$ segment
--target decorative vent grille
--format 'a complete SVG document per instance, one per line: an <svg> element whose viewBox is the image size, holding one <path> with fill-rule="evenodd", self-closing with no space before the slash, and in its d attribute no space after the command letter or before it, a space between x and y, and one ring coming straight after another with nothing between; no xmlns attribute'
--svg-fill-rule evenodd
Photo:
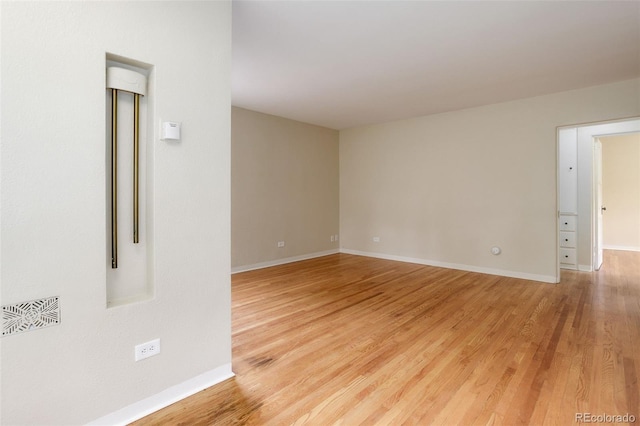
<svg viewBox="0 0 640 426"><path fill-rule="evenodd" d="M10 335L22 332L46 327L59 324L60 322L59 297L52 297L44 299L34 300L11 305L2 306L2 317L3 321L2 332L2 336Z"/></svg>

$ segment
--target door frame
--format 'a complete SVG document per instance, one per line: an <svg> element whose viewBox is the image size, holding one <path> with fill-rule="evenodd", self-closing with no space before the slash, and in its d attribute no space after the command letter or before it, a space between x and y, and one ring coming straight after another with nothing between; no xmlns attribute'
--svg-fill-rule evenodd
<svg viewBox="0 0 640 426"><path fill-rule="evenodd" d="M593 137L593 177L594 189L593 196L594 202L593 209L594 217L593 222L594 228L593 235L594 239L593 250L593 266L596 271L601 268L603 261L603 223L602 200L603 196L602 191L602 178L603 168L602 145L599 137Z"/></svg>

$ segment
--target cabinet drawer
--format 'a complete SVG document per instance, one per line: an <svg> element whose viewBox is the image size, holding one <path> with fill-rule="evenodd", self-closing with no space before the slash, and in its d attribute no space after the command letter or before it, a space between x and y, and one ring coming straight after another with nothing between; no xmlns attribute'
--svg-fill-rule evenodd
<svg viewBox="0 0 640 426"><path fill-rule="evenodd" d="M560 247L576 248L576 234L575 232L571 232L563 231L565 232L560 232Z"/></svg>
<svg viewBox="0 0 640 426"><path fill-rule="evenodd" d="M576 250L571 248L561 248L560 251L560 262L564 264L576 264Z"/></svg>
<svg viewBox="0 0 640 426"><path fill-rule="evenodd" d="M560 230L563 231L575 231L576 229L576 221L577 217L575 216L560 216Z"/></svg>

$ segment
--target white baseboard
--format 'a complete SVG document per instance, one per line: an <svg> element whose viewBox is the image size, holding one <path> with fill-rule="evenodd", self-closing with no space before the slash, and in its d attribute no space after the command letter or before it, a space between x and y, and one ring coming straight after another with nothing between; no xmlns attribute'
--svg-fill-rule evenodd
<svg viewBox="0 0 640 426"><path fill-rule="evenodd" d="M605 245L604 244L603 249L608 250L630 251L636 252L640 252L640 247L632 246L621 246L609 245Z"/></svg>
<svg viewBox="0 0 640 426"><path fill-rule="evenodd" d="M231 363L229 363L202 374L135 403L88 423L88 425L106 425L110 426L119 425L126 425L194 394L211 386L235 376L231 369Z"/></svg>
<svg viewBox="0 0 640 426"><path fill-rule="evenodd" d="M302 255L291 257L279 259L248 265L230 268L232 274L254 270L290 263L324 256L341 252L337 249L333 249L329 250Z"/></svg>
<svg viewBox="0 0 640 426"><path fill-rule="evenodd" d="M445 268L502 276L548 283L558 283L558 278L554 276L550 276L496 269L480 267L468 265L443 262L425 259L413 258L401 256L391 255L353 250L343 248L339 251L344 253L398 261Z"/></svg>
<svg viewBox="0 0 640 426"><path fill-rule="evenodd" d="M583 272L592 272L593 270L594 269L590 266L592 265L578 265L578 271Z"/></svg>

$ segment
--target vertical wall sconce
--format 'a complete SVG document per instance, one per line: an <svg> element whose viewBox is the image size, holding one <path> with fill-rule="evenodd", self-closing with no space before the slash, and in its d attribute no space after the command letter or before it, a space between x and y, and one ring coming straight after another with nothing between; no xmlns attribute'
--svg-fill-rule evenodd
<svg viewBox="0 0 640 426"><path fill-rule="evenodd" d="M140 96L146 96L147 77L134 71L118 67L107 67L106 88L111 90L111 179L111 242L112 268L118 268L117 207L117 192L118 188L117 173L117 153L118 149L117 130L117 116L118 90L132 93L134 97L133 152L133 243L139 243L139 144Z"/></svg>

